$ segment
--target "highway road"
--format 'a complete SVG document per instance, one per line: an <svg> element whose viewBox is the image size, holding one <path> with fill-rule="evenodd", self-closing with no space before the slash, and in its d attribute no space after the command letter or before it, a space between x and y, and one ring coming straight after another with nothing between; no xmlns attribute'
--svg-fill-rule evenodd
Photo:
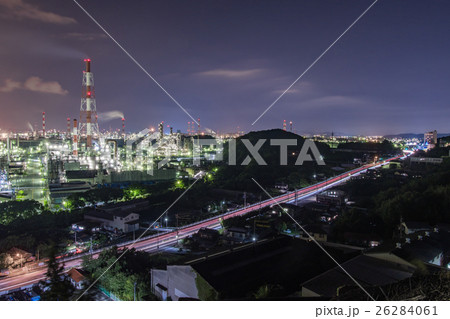
<svg viewBox="0 0 450 319"><path fill-rule="evenodd" d="M390 161L402 158L398 156L377 163L365 165L334 177L302 189L274 197L236 210L212 217L212 218L188 225L175 230L138 239L135 243L131 241L117 246L132 248L148 252L155 252L162 248L176 244L178 240L189 236L195 233L202 228L216 228L220 226L220 220L242 215L258 210L261 208L272 206L278 203L291 203L297 200L303 200L323 190L345 182L351 177L356 176L370 168L378 167ZM9 278L0 279L0 294L4 294L14 289L27 287L45 279L46 268L32 272ZM82 261L82 254L76 256L64 259L65 267L67 269L81 265ZM100 251L93 251L94 259ZM102 248L103 251L108 248Z"/></svg>

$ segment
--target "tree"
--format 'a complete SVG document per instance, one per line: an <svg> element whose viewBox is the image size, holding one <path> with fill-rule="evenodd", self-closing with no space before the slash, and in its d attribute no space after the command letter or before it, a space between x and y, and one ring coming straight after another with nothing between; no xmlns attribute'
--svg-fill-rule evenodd
<svg viewBox="0 0 450 319"><path fill-rule="evenodd" d="M14 261L13 259L10 255L6 253L2 253L1 255L0 253L0 269L5 269L10 268Z"/></svg>
<svg viewBox="0 0 450 319"><path fill-rule="evenodd" d="M279 285L265 284L267 285L260 286L252 295L253 298L257 300L267 299L274 296L275 295L281 291L282 287Z"/></svg>
<svg viewBox="0 0 450 319"><path fill-rule="evenodd" d="M56 249L54 248L50 251L50 255L48 263L48 267L46 275L47 280L44 285L49 289L42 295L42 300L55 301L66 301L71 300L74 290L74 288L69 281L65 278L64 271L64 264L59 264L56 259Z"/></svg>

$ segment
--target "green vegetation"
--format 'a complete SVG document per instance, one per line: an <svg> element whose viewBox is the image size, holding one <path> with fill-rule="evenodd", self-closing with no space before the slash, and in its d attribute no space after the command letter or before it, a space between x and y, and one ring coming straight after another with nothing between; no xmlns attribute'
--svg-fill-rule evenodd
<svg viewBox="0 0 450 319"><path fill-rule="evenodd" d="M64 276L64 264L59 264L56 260L56 250L52 249L48 263L48 269L46 275L47 281L43 284L49 289L42 294L42 300L51 301L70 301L74 291L74 288L68 280Z"/></svg>
<svg viewBox="0 0 450 319"><path fill-rule="evenodd" d="M381 287L368 287L366 288L372 297L380 301L388 300L389 301L425 301L450 300L450 272L444 270L439 272L431 274L415 276L411 278L395 283ZM343 287L340 291L339 296L336 297L336 300L350 301L361 300L367 300L367 295L358 287ZM409 309L408 305L406 308Z"/></svg>
<svg viewBox="0 0 450 319"><path fill-rule="evenodd" d="M43 205L36 201L32 200L24 200L22 201L9 201L0 203L0 224L7 225L13 221L19 219L25 219L41 214L44 210Z"/></svg>
<svg viewBox="0 0 450 319"><path fill-rule="evenodd" d="M13 258L8 254L7 253L4 253L0 254L0 270L3 269L7 269L12 266L13 262Z"/></svg>
<svg viewBox="0 0 450 319"><path fill-rule="evenodd" d="M357 151L369 151L378 152L382 154L395 154L399 153L399 149L396 148L392 143L387 140L384 140L384 141L380 143L370 142L364 142L366 143L359 142L355 142L343 143L338 145L338 149L349 149Z"/></svg>
<svg viewBox="0 0 450 319"><path fill-rule="evenodd" d="M128 251L121 257L123 251L116 247L100 252L99 258L95 259L88 256L83 259L83 269L89 273L92 281L98 280L97 283L123 300L134 300L134 285L136 282L136 299L139 300L147 299L152 296L150 278L150 270L153 268L164 268L169 261L173 261L178 257L152 256L150 254L132 249Z"/></svg>
<svg viewBox="0 0 450 319"><path fill-rule="evenodd" d="M444 166L441 171L435 172L421 179L411 180L406 184L399 188L390 188L377 194L375 198L375 205L374 210L392 230L395 223L401 218L405 220L429 222L427 223L434 225L440 222L450 222L450 170Z"/></svg>
<svg viewBox="0 0 450 319"><path fill-rule="evenodd" d="M107 204L112 202L123 201L127 201L146 197L150 195L148 186L137 184L136 185L132 185L124 189L108 187L98 188L90 190L86 192L80 193L76 193L69 196L65 202L65 207L69 209L73 209L85 207L87 204L94 205L98 203L102 203Z"/></svg>
<svg viewBox="0 0 450 319"><path fill-rule="evenodd" d="M439 166L435 166L425 171L418 172L413 170L392 169L381 170L379 178L371 179L354 180L340 187L356 202L356 206L364 209L349 209L339 218L334 226L334 231L341 234L348 231L362 233L375 233L385 238L392 238L396 231L401 219L405 221L413 221L426 222L431 225L450 222L450 164L444 163Z"/></svg>
<svg viewBox="0 0 450 319"><path fill-rule="evenodd" d="M328 166L318 166L315 161L307 161L301 165L294 165L305 140L304 138L293 133L277 129L264 131L252 132L240 137L236 141L236 165L221 165L217 171L214 181L214 186L228 189L260 192L259 187L253 182L252 178L256 179L259 183L272 187L278 182L288 182L290 187L299 187L306 186L311 180L314 174L324 173L329 176L333 174ZM252 157L251 162L247 165L240 165L249 154L246 146L242 143L242 139L248 139L254 146L260 139L267 139L258 152L267 164L264 166L258 165ZM276 146L270 146L269 139L286 139L297 140L297 146L289 146L288 150L287 165L280 165L280 147ZM325 161L332 155L329 147L325 144L317 142L316 144ZM224 160L228 161L229 152L228 147L228 142L224 146Z"/></svg>
<svg viewBox="0 0 450 319"><path fill-rule="evenodd" d="M48 256L51 247L55 245L63 244L70 239L69 228L71 224L82 220L83 212L79 210L71 212L52 212L44 210L43 212L37 215L33 215L26 218L20 217L11 221L8 225L4 226L0 234L0 252L5 252L13 247L18 247L35 254L39 254L40 258Z"/></svg>
<svg viewBox="0 0 450 319"><path fill-rule="evenodd" d="M200 300L205 301L217 301L219 298L218 292L213 288L211 286L206 280L197 273L195 280L196 285L198 292L198 296Z"/></svg>

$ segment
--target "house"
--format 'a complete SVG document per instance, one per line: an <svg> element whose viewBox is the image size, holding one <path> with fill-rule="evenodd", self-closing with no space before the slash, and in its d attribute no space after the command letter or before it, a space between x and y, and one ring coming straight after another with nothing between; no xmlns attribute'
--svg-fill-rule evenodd
<svg viewBox="0 0 450 319"><path fill-rule="evenodd" d="M381 245L383 241L382 237L380 235L373 233L368 233L348 232L344 232L343 237L344 235L344 241L349 244L354 245L365 247L375 247Z"/></svg>
<svg viewBox="0 0 450 319"><path fill-rule="evenodd" d="M326 242L327 240L328 233L324 228L322 225L316 224L312 224L314 225L306 225L302 227L305 231L301 230L299 231L300 237L301 239L306 240L311 240L310 235L314 240L318 241L322 241ZM309 233L310 236L308 236Z"/></svg>
<svg viewBox="0 0 450 319"><path fill-rule="evenodd" d="M307 210L317 213L326 213L330 211L330 207L328 204L315 202L309 202L303 207Z"/></svg>
<svg viewBox="0 0 450 319"><path fill-rule="evenodd" d="M94 209L85 213L84 218L87 221L95 222L99 222L103 228L112 231L120 231L124 233L135 231L139 229L139 214L131 211L123 210L111 210L113 211L98 210Z"/></svg>
<svg viewBox="0 0 450 319"><path fill-rule="evenodd" d="M284 183L276 183L274 187L276 188L274 189L278 189L281 193L284 193L288 191L288 184Z"/></svg>
<svg viewBox="0 0 450 319"><path fill-rule="evenodd" d="M335 266L333 262L316 244L287 236L280 236L276 238L244 245L231 249L227 248L202 256L196 256L182 264L174 265L169 265L163 270L154 268L151 272L151 279L152 291L162 300L176 300L197 299L201 300L234 299L232 300L247 298L260 288L268 283L279 285L285 289L286 295L298 291L299 284ZM331 247L327 249L340 260L345 260L351 257Z"/></svg>
<svg viewBox="0 0 450 319"><path fill-rule="evenodd" d="M316 195L316 200L319 204L320 203L335 205L340 206L346 203L346 199L345 194L343 191L330 189L332 190L326 190Z"/></svg>
<svg viewBox="0 0 450 319"><path fill-rule="evenodd" d="M198 243L199 248L205 249L209 249L215 246L217 243L219 239L220 235L218 231L213 229L206 228L202 228L195 234L194 234L192 238Z"/></svg>
<svg viewBox="0 0 450 319"><path fill-rule="evenodd" d="M250 238L250 233L249 229L242 227L228 227L225 232L225 236L226 240L237 243L242 243L249 240Z"/></svg>
<svg viewBox="0 0 450 319"><path fill-rule="evenodd" d="M82 289L86 286L87 282L87 279L84 273L81 269L73 268L69 270L69 272L67 274L72 285L77 289Z"/></svg>
<svg viewBox="0 0 450 319"><path fill-rule="evenodd" d="M197 236L202 239L206 240L215 241L219 238L219 233L217 230L206 228L202 228L197 232Z"/></svg>
<svg viewBox="0 0 450 319"><path fill-rule="evenodd" d="M429 224L424 222L407 221L401 223L400 226L401 231L403 231L406 235L422 231L431 231L434 229Z"/></svg>

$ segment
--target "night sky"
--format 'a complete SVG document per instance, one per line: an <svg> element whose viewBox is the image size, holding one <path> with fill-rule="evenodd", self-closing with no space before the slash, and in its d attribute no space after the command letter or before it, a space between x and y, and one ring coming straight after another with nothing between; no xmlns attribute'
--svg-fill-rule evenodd
<svg viewBox="0 0 450 319"><path fill-rule="evenodd" d="M131 53L194 118L200 117L202 126L221 132L246 131L280 127L284 119L293 121L295 130L300 133L330 132L377 135L410 132L419 133L434 129L441 133L449 131L450 105L450 0L381 0L283 97L252 127L252 122L371 4L373 0L222 1L166 0L157 1L93 0L79 0L80 4L126 49ZM42 110L47 113L47 128L65 129L67 117L79 118L82 70L85 56L92 59L97 101L101 129L120 128L119 118L108 119L106 112L119 111L125 114L127 131L137 131L163 121L185 132L190 118L107 37L72 0L0 0L0 128L25 131L30 123L40 129Z"/></svg>

